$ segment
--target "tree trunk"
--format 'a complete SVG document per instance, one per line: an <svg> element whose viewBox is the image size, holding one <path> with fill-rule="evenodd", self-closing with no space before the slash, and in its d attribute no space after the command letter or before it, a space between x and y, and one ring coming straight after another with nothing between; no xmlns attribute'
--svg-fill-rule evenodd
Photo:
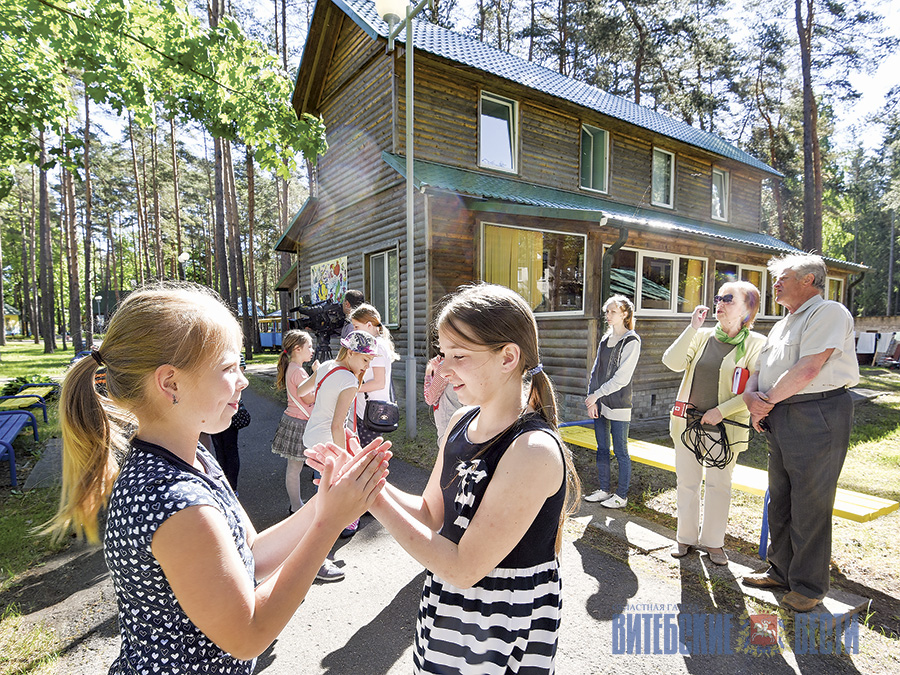
<svg viewBox="0 0 900 675"><path fill-rule="evenodd" d="M2 310L2 315L0 315L0 346L6 346L5 298L3 280L3 275L0 273L0 310ZM2 236L0 236L0 270L4 269L3 268L2 241Z"/></svg>
<svg viewBox="0 0 900 675"><path fill-rule="evenodd" d="M214 138L215 203L214 214L215 218L214 227L214 255L218 280L218 291L223 300L229 301L230 296L228 270L228 261L226 237L224 184L223 157L223 139Z"/></svg>
<svg viewBox="0 0 900 675"><path fill-rule="evenodd" d="M804 223L802 239L802 249L811 252L822 252L822 199L823 193L821 169L821 161L817 125L817 104L812 85L811 67L812 59L812 40L815 22L814 17L815 0L795 0L795 18L800 48L803 85L803 140L804 162ZM804 3L806 11L805 22L803 15Z"/></svg>
<svg viewBox="0 0 900 675"><path fill-rule="evenodd" d="M158 182L158 157L157 128L155 125L151 132L151 187L153 194L153 215L155 262L156 275L157 279L161 279L165 278L165 265L160 218L159 189Z"/></svg>
<svg viewBox="0 0 900 675"><path fill-rule="evenodd" d="M60 251L59 276L59 297L53 300L58 302L56 309L58 315L57 319L61 337L61 347L63 351L67 350L67 333L70 329L66 326L65 313L66 301L64 297L66 276L69 271L69 253L67 224L68 212L67 188L63 182L61 195L62 201L62 206L60 214L60 226L58 230L58 246Z"/></svg>
<svg viewBox="0 0 900 675"><path fill-rule="evenodd" d="M248 146L246 150L246 167L248 186L248 246L249 268L249 295L251 299L251 343L252 348L248 348L246 360L251 360L254 352L259 352L261 348L259 336L257 302L254 243L255 217L255 181L254 160L252 148Z"/></svg>
<svg viewBox="0 0 900 675"><path fill-rule="evenodd" d="M65 236L65 251L67 263L66 267L68 274L68 321L74 349L76 353L84 349L82 333L80 280L79 275L77 227L75 204L74 175L69 171L63 170L63 197L66 203L65 216L62 220L63 232ZM66 150L66 159L71 160L70 153Z"/></svg>
<svg viewBox="0 0 900 675"><path fill-rule="evenodd" d="M143 222L144 212L141 194L141 184L137 168L136 151L134 139L132 116L129 113L129 137L131 150L133 175L135 184L136 212L138 223L138 231L143 232L145 226ZM135 246L136 266L136 271L138 274L140 283L143 284L145 280L144 274L144 270L139 261L138 253L140 246Z"/></svg>
<svg viewBox="0 0 900 675"><path fill-rule="evenodd" d="M94 305L91 279L92 273L92 256L93 252L92 231L92 188L90 172L90 124L89 97L85 95L84 161L85 175L85 211L84 221L85 235L84 239L85 245L85 262L84 291L87 329L85 335L85 347L90 350L93 346L94 318Z"/></svg>
<svg viewBox="0 0 900 675"><path fill-rule="evenodd" d="M35 172L34 166L31 170L31 207L28 228L28 266L30 273L32 295L31 302L28 309L30 316L34 344L38 344L40 340L40 334L43 328L40 318L40 308L39 301L40 295L38 285L38 265L36 257L36 237L38 233L37 224L37 209L38 199Z"/></svg>
<svg viewBox="0 0 900 675"><path fill-rule="evenodd" d="M236 212L236 203L234 195L233 167L231 162L230 141L221 140L222 147L223 171L223 192L225 219L225 232L227 252L228 283L230 294L226 299L233 308L238 309L238 291L236 257L236 238L235 234L237 217Z"/></svg>
<svg viewBox="0 0 900 675"><path fill-rule="evenodd" d="M48 179L45 167L47 161L44 130L41 130L39 136L39 155L40 159L39 196L40 260L40 269L39 273L42 305L42 329L44 345L44 353L53 353L56 348L55 340L54 311L54 295L52 241L50 224Z"/></svg>
<svg viewBox="0 0 900 675"><path fill-rule="evenodd" d="M240 294L240 306L242 310L242 328L244 336L244 345L248 360L252 359L252 324L250 303L248 303L248 297L242 250L241 235L239 221L231 146L229 142L227 146L227 155L229 184L229 193L231 200L231 213L232 247L235 257L235 283L233 284L235 292Z"/></svg>
<svg viewBox="0 0 900 675"><path fill-rule="evenodd" d="M170 119L170 136L172 159L173 183L174 209L174 215L176 231L176 239L178 274L179 280L185 280L184 268L184 264L181 258L182 252L182 231L180 217L180 202L178 174L178 166L176 148L175 126L174 117Z"/></svg>
<svg viewBox="0 0 900 675"><path fill-rule="evenodd" d="M20 227L23 234L23 244L21 250L21 261L23 273L23 281L22 288L23 292L22 313L22 336L23 338L32 333L36 334L34 319L31 310L31 278L30 262L28 253L29 249L29 226L24 215L24 199L20 190L19 192L19 201Z"/></svg>

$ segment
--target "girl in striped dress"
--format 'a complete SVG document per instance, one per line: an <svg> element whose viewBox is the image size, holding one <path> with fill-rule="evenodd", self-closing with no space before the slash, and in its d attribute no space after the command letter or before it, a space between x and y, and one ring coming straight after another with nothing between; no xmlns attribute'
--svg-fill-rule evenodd
<svg viewBox="0 0 900 675"><path fill-rule="evenodd" d="M528 304L515 292L496 285L467 286L446 304L437 321L440 348L445 358L442 374L464 405L452 418L428 483L422 496L407 494L388 483L369 510L408 552L427 568L415 635L414 672L477 675L554 673L561 610L561 586L558 558L563 524L580 490L569 452L559 439L553 387L539 360L537 326Z"/></svg>

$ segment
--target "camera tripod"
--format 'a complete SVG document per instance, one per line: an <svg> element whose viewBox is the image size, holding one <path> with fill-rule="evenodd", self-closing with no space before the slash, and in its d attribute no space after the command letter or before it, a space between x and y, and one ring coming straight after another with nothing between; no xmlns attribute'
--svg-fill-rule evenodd
<svg viewBox="0 0 900 675"><path fill-rule="evenodd" d="M331 337L335 334L330 331L316 333L316 347L313 358L321 363L334 358L330 343Z"/></svg>

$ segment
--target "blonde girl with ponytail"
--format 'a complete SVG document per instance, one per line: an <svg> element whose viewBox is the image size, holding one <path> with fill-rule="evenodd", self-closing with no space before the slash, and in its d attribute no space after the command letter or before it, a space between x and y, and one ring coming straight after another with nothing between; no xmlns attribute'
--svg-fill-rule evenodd
<svg viewBox="0 0 900 675"><path fill-rule="evenodd" d="M477 674L488 672L518 672L518 665L528 663L528 673L553 673L561 615L559 554L564 521L579 498L580 488L570 452L559 439L554 388L540 360L537 327L532 311L523 298L505 287L483 284L463 288L449 299L437 318L437 332L445 366L441 372L464 406L452 417L423 495L408 494L388 484L369 510L406 550L427 569L416 630L414 671ZM311 461L351 459L333 448L306 452Z"/></svg>
<svg viewBox="0 0 900 675"><path fill-rule="evenodd" d="M160 284L132 292L116 311L100 349L72 366L63 383L60 406L63 447L63 487L59 511L46 530L59 536L73 530L96 543L100 538L99 513L105 513L104 553L118 599L121 651L108 673L181 672L252 673L256 657L268 648L295 613L343 527L367 509L385 480L386 453L361 453L338 477L331 460L323 465L323 487L298 513L265 531L257 534L214 458L199 442L200 433L215 434L228 427L247 382L240 368L241 330L233 315L212 291L192 284ZM92 383L99 365L106 365L108 398L100 396Z"/></svg>

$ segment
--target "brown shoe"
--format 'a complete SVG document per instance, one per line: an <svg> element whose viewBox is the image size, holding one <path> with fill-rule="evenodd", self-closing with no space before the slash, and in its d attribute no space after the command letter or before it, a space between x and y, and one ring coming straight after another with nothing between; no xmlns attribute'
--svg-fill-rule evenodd
<svg viewBox="0 0 900 675"><path fill-rule="evenodd" d="M692 547L690 545L681 543L676 541L670 550L670 555L674 558L681 558L687 555L690 551Z"/></svg>
<svg viewBox="0 0 900 675"><path fill-rule="evenodd" d="M747 586L758 588L786 588L785 584L770 576L768 572L746 574L742 579L742 583Z"/></svg>
<svg viewBox="0 0 900 675"><path fill-rule="evenodd" d="M810 611L820 604L822 600L815 598L810 598L795 591L789 591L781 600L781 605L786 608L798 612L804 613Z"/></svg>

